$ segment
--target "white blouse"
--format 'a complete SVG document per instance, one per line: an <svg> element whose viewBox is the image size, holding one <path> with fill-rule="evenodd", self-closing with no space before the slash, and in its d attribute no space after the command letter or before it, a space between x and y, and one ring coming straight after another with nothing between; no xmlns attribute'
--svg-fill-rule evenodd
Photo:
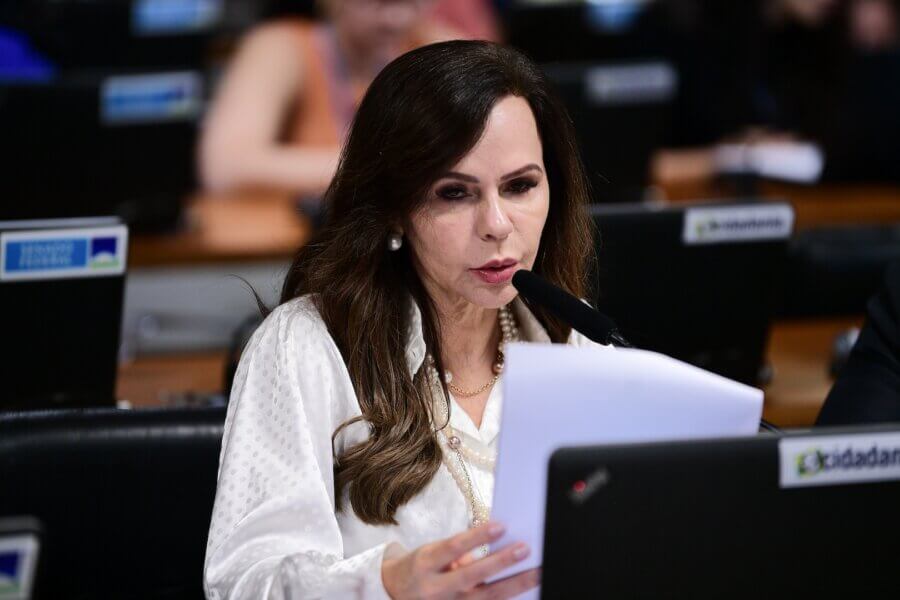
<svg viewBox="0 0 900 600"><path fill-rule="evenodd" d="M396 512L397 525L375 526L364 523L354 514L345 488L341 512L335 513L332 444L332 433L343 423L362 414L345 363L309 296L289 301L274 310L254 334L243 353L234 381L224 429L217 488L204 566L204 587L209 600L238 599L388 598L381 579L382 558L463 532L470 523L469 504L443 463L427 487ZM484 453L495 453L500 422L501 386L495 385L488 399L479 429L451 396L451 424L469 448ZM418 307L412 302L406 358L411 374L421 369L426 353ZM525 341L549 343L549 335L519 299L512 304L521 336ZM493 493L493 473L475 464L466 464L479 497L489 507ZM334 450L338 455L368 436L366 424L359 422L344 429L334 440ZM568 343L585 346L593 343L574 331Z"/></svg>

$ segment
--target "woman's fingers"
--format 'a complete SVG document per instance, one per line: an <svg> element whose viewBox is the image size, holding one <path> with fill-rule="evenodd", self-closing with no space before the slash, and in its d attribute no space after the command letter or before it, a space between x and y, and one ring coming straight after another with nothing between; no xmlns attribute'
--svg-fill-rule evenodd
<svg viewBox="0 0 900 600"><path fill-rule="evenodd" d="M443 575L452 589L466 589L473 588L482 583L491 576L520 561L527 557L529 553L529 549L525 543L517 543L502 548L479 560Z"/></svg>
<svg viewBox="0 0 900 600"><path fill-rule="evenodd" d="M467 553L481 545L495 541L504 533L505 529L500 523L489 522L476 528L471 529L447 539L430 545L423 548L422 557L426 568L436 571L444 571L456 560L460 559Z"/></svg>
<svg viewBox="0 0 900 600"><path fill-rule="evenodd" d="M478 560L474 555L474 551L465 554L461 557L451 562L448 568L449 572L468 565Z"/></svg>
<svg viewBox="0 0 900 600"><path fill-rule="evenodd" d="M465 595L465 599L480 600L498 600L512 598L539 585L540 581L540 568L535 568L487 585L480 586Z"/></svg>

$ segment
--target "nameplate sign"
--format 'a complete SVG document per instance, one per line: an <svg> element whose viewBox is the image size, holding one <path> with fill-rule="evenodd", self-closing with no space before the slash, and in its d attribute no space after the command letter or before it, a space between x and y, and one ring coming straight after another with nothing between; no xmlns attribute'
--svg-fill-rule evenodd
<svg viewBox="0 0 900 600"><path fill-rule="evenodd" d="M8 535L0 535L0 600L29 600L31 596L39 549L39 542L33 534L27 533Z"/></svg>
<svg viewBox="0 0 900 600"><path fill-rule="evenodd" d="M836 485L869 482L900 480L900 431L865 434L809 436L782 439L779 443L780 467L780 484L781 488Z"/></svg>
<svg viewBox="0 0 900 600"><path fill-rule="evenodd" d="M723 207L697 207L688 209L685 214L683 232L683 240L685 244L691 245L744 242L749 241L783 239L790 236L793 226L794 214L790 206L782 204L761 204L757 206Z"/></svg>
<svg viewBox="0 0 900 600"><path fill-rule="evenodd" d="M128 234L124 224L103 227L21 231L9 231L0 233L0 281L36 280L114 276L124 274L126 265Z"/></svg>

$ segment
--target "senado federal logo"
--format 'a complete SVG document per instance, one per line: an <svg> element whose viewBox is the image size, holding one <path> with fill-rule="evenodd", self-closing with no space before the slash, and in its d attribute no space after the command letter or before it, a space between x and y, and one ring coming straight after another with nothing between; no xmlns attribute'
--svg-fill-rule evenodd
<svg viewBox="0 0 900 600"><path fill-rule="evenodd" d="M779 450L781 461L781 483L783 487L891 480L900 480L900 431L887 433L859 435L785 438L780 441Z"/></svg>
<svg viewBox="0 0 900 600"><path fill-rule="evenodd" d="M123 224L99 227L71 227L67 228L5 231L0 234L0 281L31 280L42 280L60 278L99 277L121 275L125 271L127 250L127 229Z"/></svg>

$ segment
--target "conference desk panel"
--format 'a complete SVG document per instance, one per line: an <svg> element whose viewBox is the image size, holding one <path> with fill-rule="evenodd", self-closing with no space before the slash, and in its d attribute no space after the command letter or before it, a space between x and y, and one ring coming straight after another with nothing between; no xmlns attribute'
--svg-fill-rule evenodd
<svg viewBox="0 0 900 600"><path fill-rule="evenodd" d="M805 427L813 423L832 384L828 369L834 336L850 327L859 326L863 320L859 317L778 322L773 326L767 352L773 375L770 383L763 388L765 393L764 418L783 427ZM221 392L227 357L223 350L192 353L141 357L120 365L117 392L118 398L140 407L162 406L197 401L203 395Z"/></svg>

